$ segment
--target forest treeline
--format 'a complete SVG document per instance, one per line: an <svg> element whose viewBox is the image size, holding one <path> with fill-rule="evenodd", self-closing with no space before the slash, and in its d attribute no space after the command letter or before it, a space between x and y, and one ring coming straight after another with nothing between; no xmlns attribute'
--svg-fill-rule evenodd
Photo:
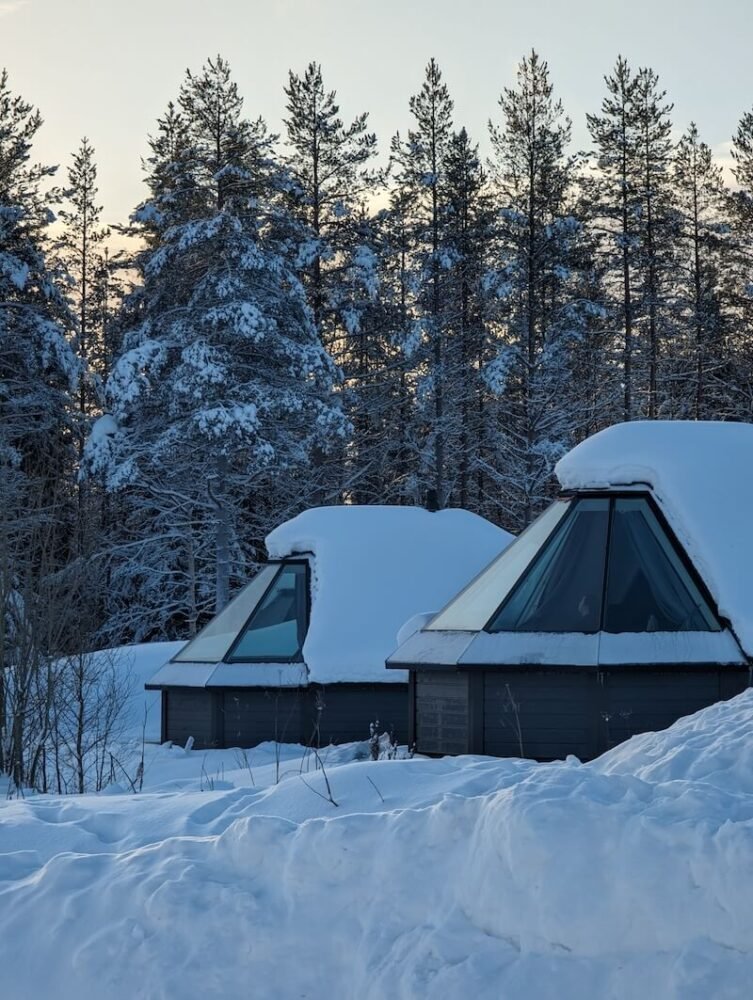
<svg viewBox="0 0 753 1000"><path fill-rule="evenodd" d="M346 502L464 506L518 532L553 493L552 466L573 443L615 420L752 418L753 112L744 113L733 141L734 189L691 122L678 139L670 103L655 72L618 59L587 119L591 150L573 152L570 123L541 57L531 52L498 100L488 163L454 114L452 97L433 59L409 104L412 126L389 140L389 166L380 166L366 112L345 122L317 63L288 77L284 126L277 136L244 100L220 56L186 75L150 135L143 199L125 228L136 251L111 254L98 200L94 148L84 139L65 172L34 164L33 144L41 116L0 77L0 669L14 672L13 697L28 697L41 663L56 654L122 642L190 636L247 579L263 554L263 537L273 526L309 505Z"/></svg>

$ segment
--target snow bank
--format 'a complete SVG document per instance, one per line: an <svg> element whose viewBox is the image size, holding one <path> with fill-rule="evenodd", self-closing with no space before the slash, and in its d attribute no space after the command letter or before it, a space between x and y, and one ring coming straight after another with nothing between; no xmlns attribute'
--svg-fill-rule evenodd
<svg viewBox="0 0 753 1000"><path fill-rule="evenodd" d="M354 506L312 508L275 529L265 540L270 558L281 558L304 553L313 553L313 586L311 620L303 651L311 681L326 683L344 681L395 682L405 678L401 672L385 671L385 661L395 647L397 634L405 622L416 614L437 611L505 548L513 536L480 517L464 510L452 509L431 513L418 507Z"/></svg>
<svg viewBox="0 0 753 1000"><path fill-rule="evenodd" d="M354 762L356 747L338 748L327 759L327 775L337 807L327 800L326 780L302 748L263 745L243 759L236 750L200 754L162 747L148 748L146 793L15 801L0 804L0 922L4 992L15 1000L104 996L112 999L254 995L254 1000L424 998L593 1000L630 998L676 1000L748 997L753 969L753 898L748 883L753 864L753 691L681 721L664 733L641 736L588 765L466 757L437 760Z"/></svg>
<svg viewBox="0 0 753 1000"><path fill-rule="evenodd" d="M721 615L729 619L747 655L753 655L753 538L749 498L753 490L753 424L677 421L653 421L617 424L585 440L560 460L555 471L564 489L575 489L643 483L650 486L677 536L698 569L716 601Z"/></svg>

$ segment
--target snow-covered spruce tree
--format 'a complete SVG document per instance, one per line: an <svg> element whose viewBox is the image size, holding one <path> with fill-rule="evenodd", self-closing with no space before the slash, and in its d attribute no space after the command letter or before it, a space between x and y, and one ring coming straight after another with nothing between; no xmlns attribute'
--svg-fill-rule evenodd
<svg viewBox="0 0 753 1000"><path fill-rule="evenodd" d="M79 366L64 334L70 318L44 251L49 223L55 218L50 208L54 194L43 193L42 184L55 170L31 163L32 143L41 124L39 112L10 90L7 72L0 75L0 771L9 771L17 788L30 780L49 724L49 688L46 682L52 657L69 639L67 616L53 613L59 608L62 589L60 571L68 555L73 499L75 403Z"/></svg>
<svg viewBox="0 0 753 1000"><path fill-rule="evenodd" d="M484 371L489 385L499 398L499 434L494 472L504 505L503 520L510 527L523 528L543 505L551 490L551 474L554 462L570 446L582 416L573 405L571 386L573 347L582 337L588 304L574 299L576 252L583 228L570 213L569 198L576 164L565 152L570 138L570 124L553 92L546 63L533 51L519 66L516 88L505 90L500 99L502 125L490 129L496 157L496 181L501 206L496 265L487 279L498 295L498 354Z"/></svg>
<svg viewBox="0 0 753 1000"><path fill-rule="evenodd" d="M39 113L11 91L6 71L0 73L0 447L5 468L16 468L29 476L55 474L70 455L67 448L71 424L71 385L77 384L79 367L64 334L70 318L58 286L58 276L49 266L44 252L48 228L54 217L51 207L55 193L43 194L40 183L56 169L30 164L32 142L42 122Z"/></svg>
<svg viewBox="0 0 753 1000"><path fill-rule="evenodd" d="M89 469L105 471L111 489L128 488L130 526L115 575L123 613L138 613L140 624L123 625L135 634L183 634L194 631L203 614L223 607L235 582L246 576L272 523L304 505L311 483L310 454L342 439L348 427L333 392L338 376L334 364L322 348L296 267L298 227L280 203L281 174L272 157L272 140L261 121L250 122L242 116L242 101L225 60L210 60L198 75L188 72L175 107L160 122L148 168L151 195L135 215L147 231L147 247L137 260L144 284L128 307L135 318L107 385L108 414L95 428L88 447Z"/></svg>

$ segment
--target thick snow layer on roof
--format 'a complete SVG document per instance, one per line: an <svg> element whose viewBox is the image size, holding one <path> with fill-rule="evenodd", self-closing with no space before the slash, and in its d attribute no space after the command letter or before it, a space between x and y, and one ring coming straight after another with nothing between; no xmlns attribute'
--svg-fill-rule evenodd
<svg viewBox="0 0 753 1000"><path fill-rule="evenodd" d="M312 605L310 627L302 650L311 681L325 683L356 681L395 683L403 675L385 669L385 660L397 645L396 636L402 625L415 614L439 610L510 542L511 535L469 511L452 509L431 513L419 507L374 506L323 507L311 509L276 528L266 539L269 558L284 558L295 554L312 553Z"/></svg>
<svg viewBox="0 0 753 1000"><path fill-rule="evenodd" d="M168 661L152 676L148 679L148 689L152 689L172 686L201 688L224 687L249 687L249 680L253 681L252 686L263 686L275 688L296 687L306 684L308 679L305 664L296 662L288 663L255 663L251 666L246 663L229 663L221 662L213 663Z"/></svg>
<svg viewBox="0 0 753 1000"><path fill-rule="evenodd" d="M643 483L649 485L678 538L693 561L716 602L721 615L729 619L746 652L753 656L753 528L751 518L751 498L753 494L753 425L721 422L658 421L617 424L582 442L558 462L555 472L564 489L582 489Z"/></svg>
<svg viewBox="0 0 753 1000"><path fill-rule="evenodd" d="M625 664L737 664L746 662L734 638L729 631L714 632L624 633L549 633L505 632L493 633L426 629L412 634L389 658L388 665L450 665L460 667L487 665L538 665L587 666Z"/></svg>

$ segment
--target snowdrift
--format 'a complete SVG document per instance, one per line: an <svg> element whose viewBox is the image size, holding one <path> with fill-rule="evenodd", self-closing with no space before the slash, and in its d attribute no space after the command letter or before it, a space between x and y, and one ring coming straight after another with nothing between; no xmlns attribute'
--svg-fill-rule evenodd
<svg viewBox="0 0 753 1000"><path fill-rule="evenodd" d="M679 722L665 733L641 735L587 766L571 760L555 764L468 757L438 760L356 761L354 745L329 752L326 772L337 807L327 800L325 777L301 748L264 745L245 758L238 752L188 753L178 748L150 748L145 793L4 802L0 810L0 934L4 995L17 1000L41 996L131 998L253 996L254 1000L298 998L517 998L573 1000L621 998L702 1000L749 997L753 962L753 691Z"/></svg>

